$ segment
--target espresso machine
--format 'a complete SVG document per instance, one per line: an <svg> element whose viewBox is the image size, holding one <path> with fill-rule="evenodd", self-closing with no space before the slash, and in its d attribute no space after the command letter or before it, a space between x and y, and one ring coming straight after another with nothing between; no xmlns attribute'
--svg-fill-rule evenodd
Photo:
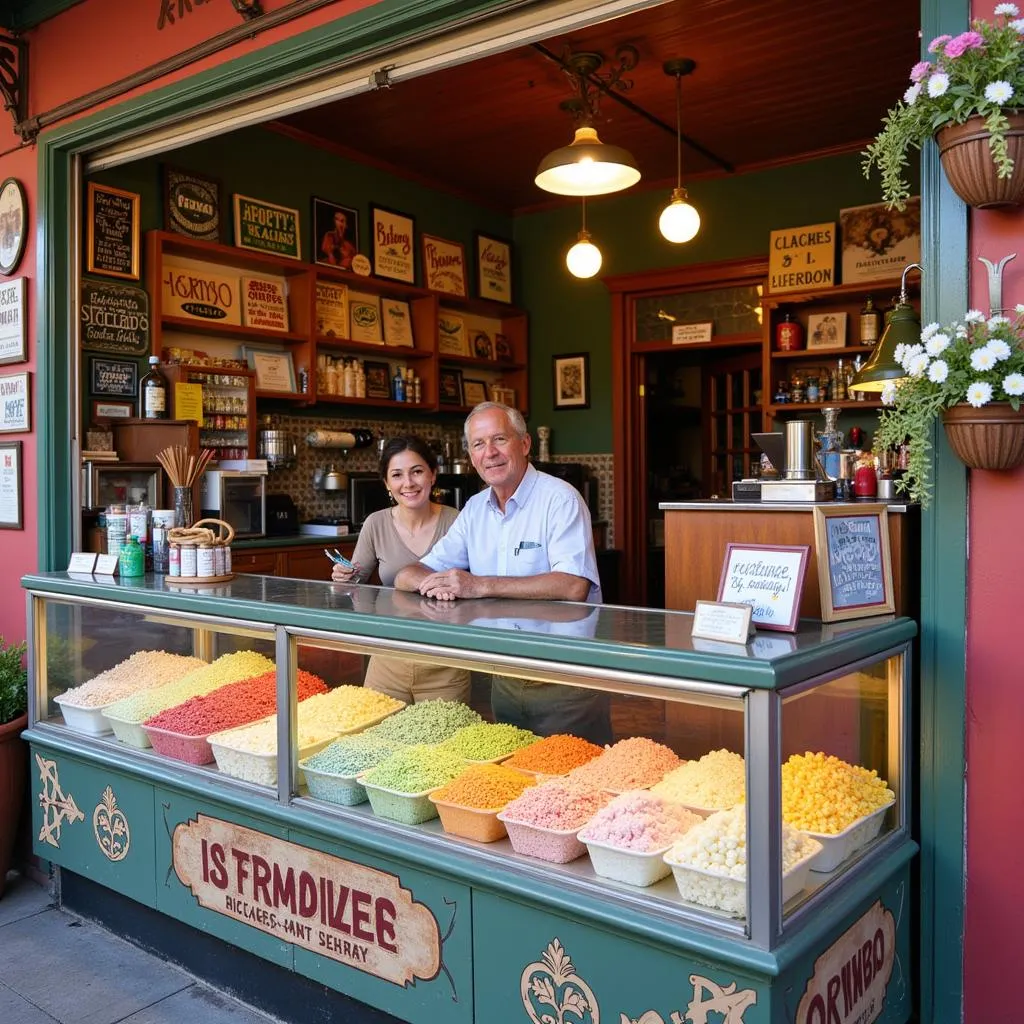
<svg viewBox="0 0 1024 1024"><path fill-rule="evenodd" d="M835 500L835 482L826 476L815 452L814 421L795 419L786 422L783 433L754 433L753 438L779 472L779 478L763 477L760 482L760 500L767 502L827 502Z"/></svg>

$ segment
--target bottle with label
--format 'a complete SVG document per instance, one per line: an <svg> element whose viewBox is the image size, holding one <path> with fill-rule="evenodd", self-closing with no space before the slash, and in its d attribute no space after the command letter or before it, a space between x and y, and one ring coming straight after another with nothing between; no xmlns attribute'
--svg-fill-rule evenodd
<svg viewBox="0 0 1024 1024"><path fill-rule="evenodd" d="M794 319L792 310L787 309L782 312L782 319L776 324L775 335L775 347L777 351L795 351L803 349L805 345L803 329L802 325Z"/></svg>
<svg viewBox="0 0 1024 1024"><path fill-rule="evenodd" d="M880 338L882 316L881 311L875 307L871 296L869 295L866 300L865 305L860 314L860 344L865 345L875 345Z"/></svg>
<svg viewBox="0 0 1024 1024"><path fill-rule="evenodd" d="M393 395L393 399L398 402L405 402L405 382L401 366L397 367L392 381Z"/></svg>
<svg viewBox="0 0 1024 1024"><path fill-rule="evenodd" d="M149 356L149 372L144 375L140 382L139 389L139 416L148 419L159 419L168 417L168 397L169 391L167 379L159 369L159 356Z"/></svg>
<svg viewBox="0 0 1024 1024"><path fill-rule="evenodd" d="M145 558L143 549L135 536L129 535L125 543L119 551L119 574L122 578L131 577L142 577L145 573Z"/></svg>

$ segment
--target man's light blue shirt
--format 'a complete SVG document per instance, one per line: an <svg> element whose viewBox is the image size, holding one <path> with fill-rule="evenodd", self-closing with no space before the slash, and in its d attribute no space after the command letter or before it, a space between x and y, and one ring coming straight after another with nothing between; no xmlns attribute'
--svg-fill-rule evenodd
<svg viewBox="0 0 1024 1024"><path fill-rule="evenodd" d="M447 533L421 560L422 564L435 571L459 568L481 576L532 576L550 572L561 572L590 580L591 586L587 601L600 604L602 600L589 510L578 491L565 481L539 471L531 464L502 514L491 487L470 498Z"/></svg>

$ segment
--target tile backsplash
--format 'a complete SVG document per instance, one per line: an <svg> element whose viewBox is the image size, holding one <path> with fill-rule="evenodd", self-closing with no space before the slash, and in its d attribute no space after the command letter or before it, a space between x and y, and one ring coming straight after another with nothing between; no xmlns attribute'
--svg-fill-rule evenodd
<svg viewBox="0 0 1024 1024"><path fill-rule="evenodd" d="M419 419L412 423L408 420L373 420L280 413L274 416L274 428L287 431L296 445L297 461L293 468L271 470L267 487L269 493L288 493L299 508L300 518L336 517L344 518L347 514L347 491L329 492L313 490L313 478L316 467L327 469L332 463L341 472L375 472L378 467L376 447L351 450L312 448L306 443L306 435L315 430L348 430L354 428L370 428L376 435L389 437L413 432L428 440L452 440L455 452L461 452L461 422L455 424ZM613 459L610 453L553 455L554 462L585 464L598 482L598 510L595 518L608 523L607 537L608 547L614 546L613 499Z"/></svg>

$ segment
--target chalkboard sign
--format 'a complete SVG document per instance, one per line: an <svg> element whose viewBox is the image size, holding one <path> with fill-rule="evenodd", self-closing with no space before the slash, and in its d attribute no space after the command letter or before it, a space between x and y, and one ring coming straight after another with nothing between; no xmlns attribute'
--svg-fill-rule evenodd
<svg viewBox="0 0 1024 1024"><path fill-rule="evenodd" d="M104 359L95 357L90 359L90 393L95 396L119 396L136 398L138 367L136 362Z"/></svg>
<svg viewBox="0 0 1024 1024"><path fill-rule="evenodd" d="M729 543L727 547L717 598L718 602L730 602L750 605L752 609L751 621L759 628L794 632L797 626L801 594L809 553L809 546L754 545Z"/></svg>
<svg viewBox="0 0 1024 1024"><path fill-rule="evenodd" d="M820 589L822 620L827 622L890 613L894 611L890 548L886 506L879 503L861 506L814 507L815 533Z"/></svg>
<svg viewBox="0 0 1024 1024"><path fill-rule="evenodd" d="M89 182L87 193L87 272L125 279L138 280L140 276L140 229L139 222L140 198L138 194Z"/></svg>
<svg viewBox="0 0 1024 1024"><path fill-rule="evenodd" d="M82 283L80 308L81 342L84 349L118 354L139 356L148 354L150 349L150 314L148 293L142 288L129 285L114 285L88 281Z"/></svg>

